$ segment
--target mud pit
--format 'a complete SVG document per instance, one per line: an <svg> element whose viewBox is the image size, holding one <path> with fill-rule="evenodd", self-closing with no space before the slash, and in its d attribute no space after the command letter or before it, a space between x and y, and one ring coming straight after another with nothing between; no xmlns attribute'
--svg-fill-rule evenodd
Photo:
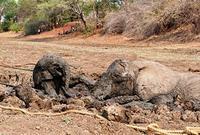
<svg viewBox="0 0 200 135"><path fill-rule="evenodd" d="M142 60L129 61L120 59L115 61L108 67L107 71L100 76L96 81L91 78L89 78L82 74L73 74L70 72L69 65L64 59L55 55L49 54L39 60L33 71L33 81L27 82L17 86L11 87L2 87L1 98L1 104L15 106L21 108L27 108L33 110L48 110L52 112L61 112L72 109L81 110L88 110L98 114L111 121L114 121L122 123L135 124L147 124L158 119L159 116L166 116L162 119L169 121L170 120L176 120L188 122L200 122L200 95L199 97L200 89L200 75L193 73L183 73L171 70L171 69L159 63L150 61ZM33 87L30 85L33 83Z"/></svg>
<svg viewBox="0 0 200 135"><path fill-rule="evenodd" d="M191 74L178 81L176 88L181 89L186 87L195 91L199 84L197 80L199 63L193 59L198 60L198 54L192 59L193 52L192 50L198 48L195 44L191 48L191 53L186 51L187 45L183 46L174 46L176 49L171 46L146 47L135 47L121 46L115 49L114 45L97 45L91 48L87 45L83 47L75 44L70 47L57 40L56 46L53 41L50 45L47 43L38 43L22 41L10 41L9 45L0 46L5 53L2 55L1 62L2 65L9 65L15 67L19 62L23 65L27 63L37 63L44 53L54 52L63 57L70 65L70 69L72 74L69 83L69 88L65 91L71 94L74 98L68 98L63 102L49 96L38 90L33 88L32 73L23 69L34 69L34 65L17 66L17 69L1 67L1 82L7 83L18 87L14 89L9 89L3 85L0 94L5 89L9 91L5 94L1 94L1 104L7 106L11 105L16 107L25 108L32 112L36 111L47 112L60 112L71 109L86 110L96 113L105 117L110 120L118 122L103 122L93 117L74 114L56 117L32 116L23 115L17 112L3 110L1 114L0 125L0 131L6 134L22 134L26 133L45 134L75 134L79 133L92 134L142 134L125 126L124 123L135 124L140 125L144 127L151 123L157 123L161 128L170 129L183 129L187 126L199 126L199 116L198 105L194 98L199 98L193 95L189 95L186 99L183 92L174 97L174 93L160 94L158 91L149 97L142 98L144 94L137 97L137 91L133 89L139 81L132 78L137 78L141 74L138 70L136 74L130 71L124 79L122 74L118 74L118 70L114 68L109 69L114 78L108 84L115 82L111 90L98 98L94 95L94 91L97 86L95 82L101 82L107 75L103 73L115 59L121 58L131 62L136 60L135 53L141 58L142 57L159 61L168 67L176 70L166 69L171 72L186 71L196 72L195 74L191 73L182 73L185 74ZM142 68L142 74L145 74L153 68ZM162 52L162 57L154 55L155 52ZM180 60L179 54L183 54L184 61ZM176 52L177 56L171 61L171 55L175 55ZM23 51L31 52L28 54L20 53ZM105 89L110 89L109 85L105 85ZM192 57L184 57L190 53ZM116 92L123 88L125 91ZM170 60L166 60L165 53ZM102 53L97 54L96 49ZM195 101L188 102L191 98ZM152 76L157 73L151 72ZM122 47L122 51L117 50ZM109 93L114 89L114 93ZM6 50L12 50L14 53ZM19 61L18 59L23 59L23 61ZM147 83L146 80L141 83ZM118 83L123 85L117 86ZM171 50L175 52L171 54ZM149 49L149 52L144 52ZM107 56L107 61L104 60ZM117 78L122 76L122 79ZM92 58L88 56L93 56ZM130 77L135 75L135 77Z"/></svg>

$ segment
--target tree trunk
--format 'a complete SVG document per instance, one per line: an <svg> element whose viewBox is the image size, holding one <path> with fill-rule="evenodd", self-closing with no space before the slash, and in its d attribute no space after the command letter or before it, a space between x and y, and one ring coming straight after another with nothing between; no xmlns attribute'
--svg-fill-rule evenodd
<svg viewBox="0 0 200 135"><path fill-rule="evenodd" d="M100 21L99 20L99 6L96 1L95 3L94 1L94 5L93 8L95 16L96 23L96 27L97 29Z"/></svg>
<svg viewBox="0 0 200 135"><path fill-rule="evenodd" d="M87 30L87 24L84 18L84 16L82 12L80 14L80 18L84 26L85 30Z"/></svg>

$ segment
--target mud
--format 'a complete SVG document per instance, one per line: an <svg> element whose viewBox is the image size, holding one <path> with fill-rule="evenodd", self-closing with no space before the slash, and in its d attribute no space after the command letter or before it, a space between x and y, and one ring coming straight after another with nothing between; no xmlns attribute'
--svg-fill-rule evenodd
<svg viewBox="0 0 200 135"><path fill-rule="evenodd" d="M119 60L114 61L108 68L106 72L101 75L96 81L89 77L83 74L77 74L75 75L71 73L68 65L62 58L52 55L46 55L38 61L33 72L33 81L34 85L32 87L32 82L30 79L25 83L12 87L1 85L0 98L1 104L14 106L22 108L26 108L32 110L42 110L54 112L60 112L72 109L81 110L88 110L101 115L111 121L133 124L148 124L152 122L158 121L162 118L163 121L169 121L173 120L178 121L195 122L199 122L200 100L199 94L200 90L200 75L193 73L180 73L156 62L137 60L135 61ZM5 83L9 83L9 80Z"/></svg>

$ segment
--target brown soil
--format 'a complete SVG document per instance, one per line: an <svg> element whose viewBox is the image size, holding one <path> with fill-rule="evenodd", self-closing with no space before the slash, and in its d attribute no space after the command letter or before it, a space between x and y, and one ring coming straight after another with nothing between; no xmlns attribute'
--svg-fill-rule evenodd
<svg viewBox="0 0 200 135"><path fill-rule="evenodd" d="M70 114L66 116L51 117L35 116L27 116L19 114L1 114L0 117L0 128L1 134L11 135L15 134L20 135L24 134L41 135L47 135L45 134L53 135L57 134L62 135L85 135L104 134L110 135L115 134L119 135L121 134L128 135L132 134L137 135L138 133L132 129L129 128L120 123L103 121L89 116L78 115L74 114Z"/></svg>
<svg viewBox="0 0 200 135"><path fill-rule="evenodd" d="M129 39L119 36L106 36L108 37L97 35L86 37L81 35L73 34L66 36L60 36L56 33L50 32L52 33L45 32L47 33L35 36L22 37L20 38L18 34L10 33L0 33L0 74L18 74L30 77L32 72L21 70L22 69L34 69L32 64L20 67L20 69L14 69L4 65L14 66L17 65L24 65L28 63L36 63L45 53L54 53L61 56L70 64L73 71L81 72L93 77L99 75L107 69L108 65L116 59L121 58L131 60L135 60L136 58L143 59L147 59L157 61L172 68L172 69L180 71L195 71L199 74L200 66L200 43L196 42L181 44L176 44L165 42L164 43L158 42L147 42L149 43L141 42L133 43L129 41ZM96 119L89 116L78 115L72 114L64 116L52 117L32 116L28 116L16 113L12 113L9 111L2 111L0 118L0 133L5 134L83 134L137 134L135 131L127 127L123 124L111 122L107 122ZM161 122L157 121L158 124L165 128L183 128L186 126L199 125L199 123L184 123L173 121ZM13 83L15 85L15 79Z"/></svg>

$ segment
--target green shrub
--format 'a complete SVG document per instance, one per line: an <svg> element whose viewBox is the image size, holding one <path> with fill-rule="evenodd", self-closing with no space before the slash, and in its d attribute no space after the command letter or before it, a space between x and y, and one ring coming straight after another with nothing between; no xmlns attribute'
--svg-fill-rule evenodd
<svg viewBox="0 0 200 135"><path fill-rule="evenodd" d="M25 35L34 35L42 32L51 30L52 28L49 22L45 20L30 20L26 22L24 28Z"/></svg>
<svg viewBox="0 0 200 135"><path fill-rule="evenodd" d="M4 32L3 31L3 30L1 26L3 25L1 23L0 25L0 33Z"/></svg>
<svg viewBox="0 0 200 135"><path fill-rule="evenodd" d="M12 31L17 33L18 32L21 30L21 26L17 23L13 23L12 26L11 24L9 29Z"/></svg>
<svg viewBox="0 0 200 135"><path fill-rule="evenodd" d="M7 20L5 21L1 24L1 28L3 32L9 31L9 30L11 23L11 22Z"/></svg>
<svg viewBox="0 0 200 135"><path fill-rule="evenodd" d="M88 35L89 36L94 34L95 28L93 25L88 25L87 28L82 30L83 34Z"/></svg>

